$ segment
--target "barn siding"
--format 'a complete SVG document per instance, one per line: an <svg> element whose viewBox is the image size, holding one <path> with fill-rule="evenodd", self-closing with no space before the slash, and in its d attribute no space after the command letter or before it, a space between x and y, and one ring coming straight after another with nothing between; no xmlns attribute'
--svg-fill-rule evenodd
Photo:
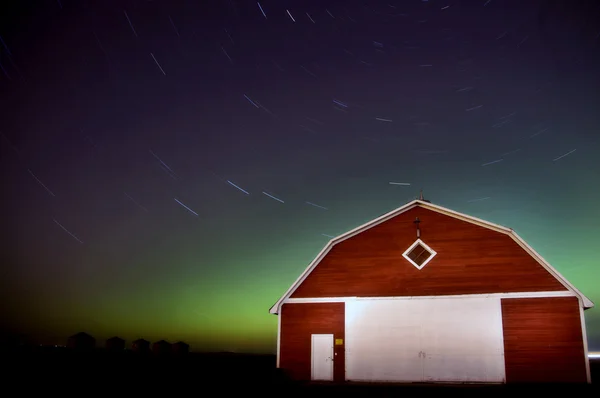
<svg viewBox="0 0 600 398"><path fill-rule="evenodd" d="M548 272L509 236L495 231L424 208L416 207L340 243L335 245L290 297L295 298L359 296L363 297L439 295L549 291L568 290ZM421 220L421 239L438 254L420 271L401 255L416 239L416 229L413 222L417 216Z"/></svg>
<svg viewBox="0 0 600 398"><path fill-rule="evenodd" d="M586 363L579 308L579 300L575 297L559 297L555 298L534 298L502 299L502 308L506 374L507 383L534 382L587 382Z"/></svg>
<svg viewBox="0 0 600 398"><path fill-rule="evenodd" d="M345 339L345 303L326 303L294 304L285 303L282 307L281 313L280 350L280 368L284 369L294 380L311 380L311 334L334 334L334 339ZM335 352L334 367L334 381L345 381L345 360L344 345L337 345L333 347Z"/></svg>

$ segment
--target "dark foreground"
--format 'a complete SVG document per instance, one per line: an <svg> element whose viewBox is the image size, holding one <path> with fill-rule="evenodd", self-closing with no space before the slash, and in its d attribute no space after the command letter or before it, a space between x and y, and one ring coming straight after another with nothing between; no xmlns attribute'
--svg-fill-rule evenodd
<svg viewBox="0 0 600 398"><path fill-rule="evenodd" d="M64 349L38 349L2 351L4 388L23 393L58 393L70 395L125 394L158 394L206 396L218 396L229 393L258 394L263 397L276 395L322 397L342 396L349 397L418 397L442 394L463 397L501 397L518 394L560 393L594 395L599 391L598 382L590 385L525 385L505 386L461 385L429 385L425 384L391 385L308 383L291 382L275 366L275 356L265 356L221 353L215 354L192 354L176 357L172 356L140 355L128 351L112 353L101 350L85 353L80 353ZM600 361L591 361L592 381L600 379Z"/></svg>

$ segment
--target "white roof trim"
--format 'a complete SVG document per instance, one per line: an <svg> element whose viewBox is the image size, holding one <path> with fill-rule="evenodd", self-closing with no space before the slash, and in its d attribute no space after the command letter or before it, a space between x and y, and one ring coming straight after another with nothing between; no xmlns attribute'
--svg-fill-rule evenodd
<svg viewBox="0 0 600 398"><path fill-rule="evenodd" d="M445 208L441 206L419 200L414 200L406 204L379 217L330 240L326 245L300 276L296 280L285 293L268 311L272 314L278 314L281 306L293 293L327 254L331 250L334 245L350 238L364 231L382 223L417 206L437 212L508 235L534 258L541 265L561 283L567 289L573 292L579 299L585 309L592 308L595 304L586 297L569 282L555 269L510 228L502 226L474 217Z"/></svg>

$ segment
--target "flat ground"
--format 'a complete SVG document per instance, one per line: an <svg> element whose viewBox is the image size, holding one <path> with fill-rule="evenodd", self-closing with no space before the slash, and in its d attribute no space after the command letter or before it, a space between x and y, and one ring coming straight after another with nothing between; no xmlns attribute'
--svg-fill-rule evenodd
<svg viewBox="0 0 600 398"><path fill-rule="evenodd" d="M173 396L182 395L211 395L232 392L256 395L263 397L285 394L294 396L327 397L337 396L352 397L419 397L442 394L464 397L490 397L520 394L565 393L599 396L598 382L587 385L531 385L509 386L455 385L432 385L422 384L400 385L379 385L350 383L334 385L327 383L294 383L287 380L283 374L276 369L274 356L227 354L189 354L184 357L158 357L154 355L137 355L131 352L109 353L102 350L86 353L76 353L63 349L31 349L4 351L0 357L5 365L3 375L8 385L18 386L21 392L46 393L57 392L76 395L95 393L125 393L150 394L167 393ZM600 361L591 361L592 381L600 379Z"/></svg>

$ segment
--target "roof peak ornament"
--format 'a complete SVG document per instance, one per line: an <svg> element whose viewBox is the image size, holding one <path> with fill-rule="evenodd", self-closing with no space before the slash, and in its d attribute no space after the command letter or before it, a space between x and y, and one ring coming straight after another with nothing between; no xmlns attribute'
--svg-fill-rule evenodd
<svg viewBox="0 0 600 398"><path fill-rule="evenodd" d="M416 218L413 222L416 226L416 233L417 239L420 239L420 230L419 225L421 221L420 220L417 216Z"/></svg>
<svg viewBox="0 0 600 398"><path fill-rule="evenodd" d="M429 203L430 203L432 202L426 199L424 199L423 192L423 188L422 190L421 188L420 193L418 200L421 201Z"/></svg>

